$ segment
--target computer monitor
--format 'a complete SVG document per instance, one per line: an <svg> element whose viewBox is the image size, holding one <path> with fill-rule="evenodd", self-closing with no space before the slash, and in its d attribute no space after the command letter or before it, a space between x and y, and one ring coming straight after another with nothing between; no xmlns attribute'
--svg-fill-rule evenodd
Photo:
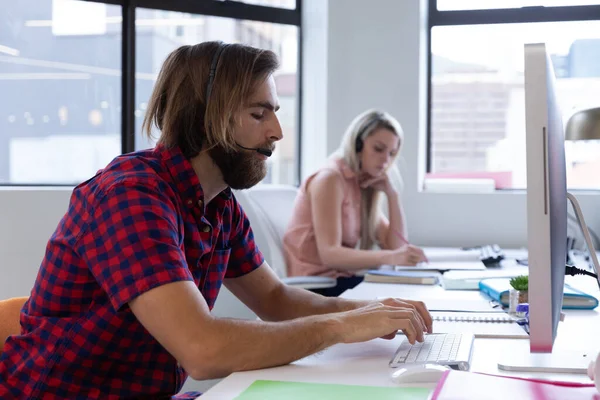
<svg viewBox="0 0 600 400"><path fill-rule="evenodd" d="M552 64L544 44L525 44L525 92L527 167L527 229L529 276L530 338L530 352L552 353L562 306L567 247L567 194L564 131L561 113L555 93L555 77Z"/></svg>
<svg viewBox="0 0 600 400"><path fill-rule="evenodd" d="M544 44L526 44L524 49L525 71L526 149L527 165L527 215L529 282L528 287L529 309L530 353L509 355L497 365L502 369L522 371L586 373L590 359L589 355L572 352L552 352L561 315L567 254L567 206L570 199L597 269L597 260L582 213L575 197L567 192L564 135L562 115L555 92L555 76L551 60Z"/></svg>

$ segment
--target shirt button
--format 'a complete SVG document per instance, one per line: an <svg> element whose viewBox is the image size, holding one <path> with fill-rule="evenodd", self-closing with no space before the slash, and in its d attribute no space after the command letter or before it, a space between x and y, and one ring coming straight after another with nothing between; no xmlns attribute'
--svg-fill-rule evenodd
<svg viewBox="0 0 600 400"><path fill-rule="evenodd" d="M203 232L207 233L208 232L210 231L210 226L206 225L203 227Z"/></svg>

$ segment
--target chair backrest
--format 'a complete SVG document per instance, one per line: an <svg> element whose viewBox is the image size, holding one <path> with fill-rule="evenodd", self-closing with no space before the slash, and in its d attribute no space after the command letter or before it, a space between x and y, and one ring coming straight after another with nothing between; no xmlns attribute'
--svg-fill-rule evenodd
<svg viewBox="0 0 600 400"><path fill-rule="evenodd" d="M0 301L0 354L7 338L12 335L20 334L21 330L20 321L20 313L21 309L28 298L29 297L17 297Z"/></svg>
<svg viewBox="0 0 600 400"><path fill-rule="evenodd" d="M293 206L298 190L295 186L285 185L262 184L245 191L236 191L235 195L250 220L255 235L255 239L266 260L280 278L287 277L287 272L283 250L283 236L291 217Z"/></svg>

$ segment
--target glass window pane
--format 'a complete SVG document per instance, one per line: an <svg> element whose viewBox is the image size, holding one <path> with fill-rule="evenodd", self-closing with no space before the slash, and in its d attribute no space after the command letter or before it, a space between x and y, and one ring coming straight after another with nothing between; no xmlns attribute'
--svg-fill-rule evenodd
<svg viewBox="0 0 600 400"><path fill-rule="evenodd" d="M431 112L432 156L432 172L444 176L478 176L496 172L508 181L508 187L526 188L524 75L524 43L545 42L552 59L557 79L556 91L565 123L576 110L600 106L600 21L522 24L454 26L432 28L432 108ZM600 143L565 142L566 148L568 183L571 188L600 188Z"/></svg>
<svg viewBox="0 0 600 400"><path fill-rule="evenodd" d="M294 9L296 8L296 0L236 0L239 2L251 4L255 5L268 6L277 8ZM217 0L220 1L227 1L225 0Z"/></svg>
<svg viewBox="0 0 600 400"><path fill-rule="evenodd" d="M136 33L137 37L136 50L136 149L151 148L154 144L141 134L141 128L148 100L151 94L156 77L164 60L170 52L179 46L213 40L222 40L226 42L242 43L274 51L279 56L281 67L274 75L281 107L277 114L283 129L284 137L277 145L277 149L269 160L269 171L263 183L296 184L297 112L297 83L298 31L296 26L284 25L262 22L144 9L138 8L136 12Z"/></svg>
<svg viewBox="0 0 600 400"><path fill-rule="evenodd" d="M0 184L76 184L88 178L121 152L120 116L121 86L121 7L90 2L69 0L0 0L0 108Z"/></svg>
<svg viewBox="0 0 600 400"><path fill-rule="evenodd" d="M600 1L596 0L437 0L437 9L441 11L452 10L464 10L487 9L514 8L537 6L555 7L564 6L591 5L599 5Z"/></svg>

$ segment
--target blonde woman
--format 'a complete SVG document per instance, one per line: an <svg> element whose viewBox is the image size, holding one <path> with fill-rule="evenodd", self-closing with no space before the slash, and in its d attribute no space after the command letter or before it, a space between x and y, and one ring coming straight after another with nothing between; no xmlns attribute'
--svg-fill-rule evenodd
<svg viewBox="0 0 600 400"><path fill-rule="evenodd" d="M369 110L356 117L347 129L339 149L333 155L326 166L307 178L302 184L295 204L292 218L283 239L289 276L314 275L336 277L337 287L315 291L328 296L336 296L361 282L363 278L354 274L359 270L387 265L413 265L426 260L423 250L408 243L404 214L399 195L392 182L391 176L399 176L394 162L402 146L404 136L400 124L390 115L381 111ZM387 197L389 220L384 216L381 208L381 194ZM375 244L380 249L374 250Z"/></svg>

